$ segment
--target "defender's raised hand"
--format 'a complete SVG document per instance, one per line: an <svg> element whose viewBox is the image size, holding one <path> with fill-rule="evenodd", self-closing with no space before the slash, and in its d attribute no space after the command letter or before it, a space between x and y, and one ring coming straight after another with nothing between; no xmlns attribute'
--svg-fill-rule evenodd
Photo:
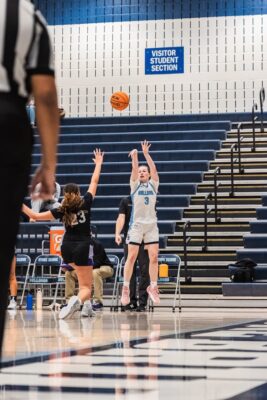
<svg viewBox="0 0 267 400"><path fill-rule="evenodd" d="M95 164L102 164L103 162L104 152L101 152L101 150L97 148L96 148L93 153L94 153L94 157L93 160Z"/></svg>

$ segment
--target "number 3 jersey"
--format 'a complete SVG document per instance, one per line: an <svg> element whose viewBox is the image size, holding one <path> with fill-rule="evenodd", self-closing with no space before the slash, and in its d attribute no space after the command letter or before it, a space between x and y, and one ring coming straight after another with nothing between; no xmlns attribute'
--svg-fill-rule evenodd
<svg viewBox="0 0 267 400"><path fill-rule="evenodd" d="M92 194L88 191L83 198L84 201L77 211L73 212L72 224L68 226L65 226L65 232L64 239L78 240L82 240L83 238L87 238L91 236L91 208L93 200ZM63 220L64 213L60 211L60 207L50 210L52 214L55 219Z"/></svg>
<svg viewBox="0 0 267 400"><path fill-rule="evenodd" d="M134 223L138 222L139 223L148 224L157 222L156 206L157 194L158 190L159 182L151 179L145 183L138 181L130 181L131 192L132 206L132 211L130 221L130 227Z"/></svg>

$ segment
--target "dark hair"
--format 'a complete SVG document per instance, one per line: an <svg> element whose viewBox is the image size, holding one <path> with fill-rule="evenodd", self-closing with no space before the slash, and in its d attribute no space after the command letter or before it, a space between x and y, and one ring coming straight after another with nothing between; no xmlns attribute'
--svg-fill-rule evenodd
<svg viewBox="0 0 267 400"><path fill-rule="evenodd" d="M66 185L65 186L63 192L64 196L63 200L59 209L60 212L64 213L63 219L63 223L67 226L71 225L73 221L73 214L76 213L83 204L84 201L80 194L80 190L78 185L74 183L70 183Z"/></svg>
<svg viewBox="0 0 267 400"><path fill-rule="evenodd" d="M138 168L142 167L146 167L148 171L149 175L150 173L150 169L149 165L145 164L142 164L141 166L140 164Z"/></svg>

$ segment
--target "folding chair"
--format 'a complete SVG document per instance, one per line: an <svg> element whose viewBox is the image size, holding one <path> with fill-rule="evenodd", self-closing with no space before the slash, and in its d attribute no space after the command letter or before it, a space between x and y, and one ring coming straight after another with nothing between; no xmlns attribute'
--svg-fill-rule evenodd
<svg viewBox="0 0 267 400"><path fill-rule="evenodd" d="M121 277L122 263L124 264L124 257L123 257L120 262L119 259L117 256L113 255L108 255L108 257L112 263L114 267L114 273L115 271L114 277L114 281L113 290L112 294L110 311L114 311L118 310L118 306L119 288L119 282ZM112 260L113 256L114 258L114 263ZM116 302L116 307L115 304L115 300Z"/></svg>
<svg viewBox="0 0 267 400"><path fill-rule="evenodd" d="M158 278L158 286L164 285L164 287L175 286L174 300L173 301L172 311L175 312L176 307L177 295L178 293L178 302L179 312L181 312L181 294L180 279L181 261L180 257L174 254L160 254L158 257L158 264L168 264L169 268L169 277L163 278ZM149 311L155 309L150 298L148 300ZM173 271L175 274L172 275ZM175 272L177 268L177 273Z"/></svg>
<svg viewBox="0 0 267 400"><path fill-rule="evenodd" d="M112 303L111 310L118 311L119 307L120 290L120 286L124 285L123 284L123 271L125 262L125 258L123 256L118 267L118 268L116 271L114 283L112 299ZM136 262L136 272L138 272L138 270L139 266L137 260Z"/></svg>
<svg viewBox="0 0 267 400"><path fill-rule="evenodd" d="M62 258L58 255L47 254L49 255L41 255L37 256L34 262L33 267L32 275L28 279L28 285L35 286L40 286L44 287L45 285L50 287L50 289L47 296L43 296L43 299L53 299L52 304L48 307L52 309L55 305L59 285L65 284L65 277L61 276L61 272ZM55 291L53 295L52 287L55 286Z"/></svg>
<svg viewBox="0 0 267 400"><path fill-rule="evenodd" d="M26 287L27 278L29 277L31 264L31 259L28 255L24 254L16 254L16 275L17 283L23 285L21 298L19 306L21 308L23 301L25 291ZM26 269L26 273L24 273L25 268Z"/></svg>

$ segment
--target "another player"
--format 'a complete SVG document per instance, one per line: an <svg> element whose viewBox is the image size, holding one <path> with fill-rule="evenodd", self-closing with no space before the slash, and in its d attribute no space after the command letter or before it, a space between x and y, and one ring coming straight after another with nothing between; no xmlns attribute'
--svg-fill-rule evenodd
<svg viewBox="0 0 267 400"><path fill-rule="evenodd" d="M159 304L160 300L157 284L158 270L159 230L158 232L156 209L156 200L159 183L159 179L156 167L149 153L150 144L145 140L141 144L143 153L148 165L138 165L138 151L135 149L131 151L129 155L132 159L132 171L130 179L131 193L133 207L127 239L128 247L128 255L124 269L124 282L122 292L121 302L124 306L130 303L130 294L129 285L132 274L134 264L136 260L139 251L139 247L143 241L149 257L149 266L150 284L147 289L149 295L154 304Z"/></svg>
<svg viewBox="0 0 267 400"><path fill-rule="evenodd" d="M78 278L79 288L78 296L72 296L69 301L66 307L62 308L59 315L60 320L69 317L75 312L79 310L83 303L82 316L92 316L93 314L90 298L91 298L93 255L93 247L90 238L90 228L91 210L92 202L96 192L101 170L104 153L97 149L94 152L94 159L95 167L88 190L85 196L81 198L79 187L75 184L67 184L64 189L64 197L60 207L43 213L34 213L31 209L24 205L22 211L35 220L47 220L60 219L64 223L66 231L64 235L61 250L62 255L64 262L76 270Z"/></svg>
<svg viewBox="0 0 267 400"><path fill-rule="evenodd" d="M14 256L12 260L11 266L10 269L9 282L10 296L10 300L7 309L10 310L16 310L17 306L17 292L18 288L16 276L16 256Z"/></svg>

